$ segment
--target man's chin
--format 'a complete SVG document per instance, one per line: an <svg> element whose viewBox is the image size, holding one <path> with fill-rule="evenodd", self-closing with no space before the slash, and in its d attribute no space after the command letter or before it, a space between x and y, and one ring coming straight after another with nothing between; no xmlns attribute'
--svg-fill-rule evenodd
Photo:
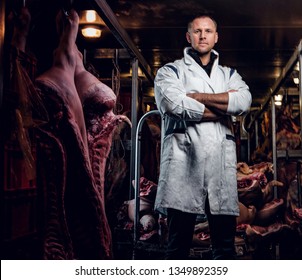
<svg viewBox="0 0 302 280"><path fill-rule="evenodd" d="M210 53L211 51L207 49L202 48L198 48L194 50L201 56L203 56Z"/></svg>

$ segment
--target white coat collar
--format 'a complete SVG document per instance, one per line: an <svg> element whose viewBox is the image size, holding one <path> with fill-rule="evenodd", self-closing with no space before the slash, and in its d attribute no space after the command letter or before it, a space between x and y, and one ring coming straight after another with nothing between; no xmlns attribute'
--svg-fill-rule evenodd
<svg viewBox="0 0 302 280"><path fill-rule="evenodd" d="M214 93L215 91L215 82L214 84L217 68L219 55L217 51L213 50L212 51L217 57L214 62L211 74L211 79L206 72L188 53L188 50L193 48L189 47L186 47L184 50L184 63L188 65L188 69L196 73L200 73L202 79L206 81L213 90Z"/></svg>

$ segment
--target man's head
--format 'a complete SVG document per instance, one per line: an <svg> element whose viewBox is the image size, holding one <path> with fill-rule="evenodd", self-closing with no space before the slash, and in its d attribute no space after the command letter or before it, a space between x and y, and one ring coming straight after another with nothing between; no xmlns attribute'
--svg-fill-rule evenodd
<svg viewBox="0 0 302 280"><path fill-rule="evenodd" d="M205 55L209 54L218 40L217 23L215 19L211 15L204 13L193 17L188 24L188 30L186 34L187 41L191 44L192 48L199 52L201 55Z"/></svg>

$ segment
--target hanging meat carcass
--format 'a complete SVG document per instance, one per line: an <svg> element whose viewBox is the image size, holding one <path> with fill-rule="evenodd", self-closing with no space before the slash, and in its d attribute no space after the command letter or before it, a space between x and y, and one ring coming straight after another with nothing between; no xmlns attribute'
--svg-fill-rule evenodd
<svg viewBox="0 0 302 280"><path fill-rule="evenodd" d="M85 69L83 62L81 53L79 51L79 54L76 58L75 81L76 88L80 98L83 108L86 127L87 128L89 153L94 177L100 194L103 201L105 200L104 189L104 180L106 163L112 142L113 134L118 124L124 122L131 126L130 120L124 115L115 115L113 111L116 104L116 97L111 88L99 81L99 79Z"/></svg>
<svg viewBox="0 0 302 280"><path fill-rule="evenodd" d="M19 187L28 187L35 184L36 175L35 146L33 134L33 128L45 120L47 120L47 115L41 102L40 97L34 86L33 81L35 75L37 62L35 58L26 52L26 42L30 27L31 17L30 13L27 7L22 7L18 14L11 12L8 18L10 24L13 28L13 32L11 40L10 56L8 63L8 82L4 97L5 106L3 106L3 117L4 121L0 124L4 126L1 137L6 141L9 141L4 144L10 146L9 150L13 149L20 150L23 157L17 160L21 161L17 164L12 163L9 171L10 175L6 174L10 179L12 186L14 181L24 183L24 185ZM9 159L14 162L18 159ZM28 180L27 184L24 180ZM20 168L15 168L16 165Z"/></svg>
<svg viewBox="0 0 302 280"><path fill-rule="evenodd" d="M298 189L302 187L299 185L298 176L295 176L295 177L291 182L288 188L287 198L286 213L286 222L294 228L298 228L302 223L302 217L301 196L301 190Z"/></svg>
<svg viewBox="0 0 302 280"><path fill-rule="evenodd" d="M36 90L33 82L36 74L37 66L37 61L27 44L27 39L29 34L31 23L31 15L28 7L21 7L20 9L16 9L8 15L8 19L7 29L5 30L7 42L11 41L7 48L9 55L4 57L3 102L3 106L1 106L0 138L3 145L2 150L3 154L1 158L3 169L3 176L1 176L3 215L4 218L2 223L4 243L18 244L19 250L11 250L10 245L6 250L4 245L2 252L4 256L7 252L9 256L24 256L32 258L38 258L41 256L40 251L35 249L40 247L40 240L37 238L31 238L35 232L39 233L39 222L36 207L38 199L37 193L36 150L35 127L47 120L47 114L44 108L37 90ZM27 250L22 246L24 244L23 240L30 240L32 247ZM23 239L24 235L30 238Z"/></svg>
<svg viewBox="0 0 302 280"><path fill-rule="evenodd" d="M112 246L111 233L105 211L103 190L104 172L105 163L111 143L111 136L117 123L127 118L113 115L112 109L115 104L115 97L112 91L100 82L84 69L81 55L75 43L78 30L79 17L75 11L71 10L67 15L60 10L57 17L57 27L60 37L59 45L54 53L53 66L36 79L36 85L42 94L49 114L50 121L40 128L39 138L41 142L39 152L41 181L44 183L46 212L45 259L112 259Z"/></svg>

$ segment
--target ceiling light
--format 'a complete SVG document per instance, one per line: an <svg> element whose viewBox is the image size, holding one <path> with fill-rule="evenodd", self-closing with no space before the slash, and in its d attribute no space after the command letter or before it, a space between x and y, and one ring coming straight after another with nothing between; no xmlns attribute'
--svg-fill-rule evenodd
<svg viewBox="0 0 302 280"><path fill-rule="evenodd" d="M96 11L92 10L86 10L85 13L85 18L88 23L92 23L96 22L97 18L97 14Z"/></svg>
<svg viewBox="0 0 302 280"><path fill-rule="evenodd" d="M84 27L86 28L82 28L81 31L82 35L87 38L100 38L101 36L101 31L102 33L101 29L99 29L95 27Z"/></svg>
<svg viewBox="0 0 302 280"><path fill-rule="evenodd" d="M283 95L279 94L277 95L275 95L274 98L274 102L276 106L281 106L282 104Z"/></svg>
<svg viewBox="0 0 302 280"><path fill-rule="evenodd" d="M102 29L104 28L105 24L95 10L85 10L80 12L80 18L79 22L81 33L85 38L99 38L101 37Z"/></svg>

